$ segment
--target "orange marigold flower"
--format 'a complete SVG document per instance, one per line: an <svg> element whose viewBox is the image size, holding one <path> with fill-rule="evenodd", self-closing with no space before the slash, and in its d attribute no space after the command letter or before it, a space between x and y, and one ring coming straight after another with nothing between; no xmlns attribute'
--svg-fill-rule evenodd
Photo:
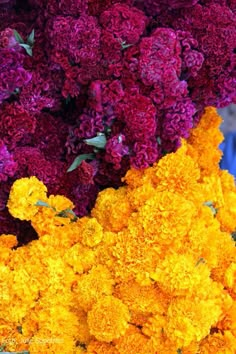
<svg viewBox="0 0 236 354"><path fill-rule="evenodd" d="M131 209L129 201L128 202L126 187L121 187L117 190L113 189L114 188L109 188L99 193L96 202L94 209L92 211L92 216L98 220L98 221L103 227L105 231L119 231L126 226L129 217L131 213Z"/></svg>
<svg viewBox="0 0 236 354"><path fill-rule="evenodd" d="M205 263L193 258L193 256L188 254L181 255L181 254L172 253L166 256L164 260L159 264L155 272L151 274L152 279L154 279L162 290L172 294L172 296L190 296L194 294L199 287L205 288L206 294L211 285L210 271Z"/></svg>
<svg viewBox="0 0 236 354"><path fill-rule="evenodd" d="M102 297L105 295L111 295L113 290L114 281L112 278L110 273L107 268L101 265L96 266L92 267L88 274L83 274L79 279L76 291L78 298L78 302L81 307L86 311L90 310L95 303Z"/></svg>
<svg viewBox="0 0 236 354"><path fill-rule="evenodd" d="M88 324L90 329L90 333L95 336L97 340L106 342L110 342L113 340L118 338L123 335L128 327L128 322L130 319L130 314L128 308L122 301L118 299L113 296L104 296L99 299L97 303L94 304L92 308L88 313Z"/></svg>
<svg viewBox="0 0 236 354"><path fill-rule="evenodd" d="M8 248L12 248L16 246L17 246L18 242L16 237L15 235L7 234L2 234L0 237L0 248L4 247Z"/></svg>
<svg viewBox="0 0 236 354"><path fill-rule="evenodd" d="M217 354L235 354L236 350L236 337L229 331L222 332L220 332L214 333L208 336L201 342L200 347L199 353L202 354L216 353Z"/></svg>
<svg viewBox="0 0 236 354"><path fill-rule="evenodd" d="M221 314L221 308L216 304L214 300L201 300L193 297L191 298L182 298L173 300L170 305L167 312L167 324L164 330L168 338L172 341L176 343L177 348L180 348L188 346L193 342L198 342L205 338L210 332L211 327L216 323L219 318Z"/></svg>

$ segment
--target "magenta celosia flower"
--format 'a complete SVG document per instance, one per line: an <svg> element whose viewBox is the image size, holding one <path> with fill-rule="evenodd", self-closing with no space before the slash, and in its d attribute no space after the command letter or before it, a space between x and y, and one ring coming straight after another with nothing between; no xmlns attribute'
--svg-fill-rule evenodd
<svg viewBox="0 0 236 354"><path fill-rule="evenodd" d="M23 68L23 62L24 56L20 52L15 50L12 48L0 48L0 103L2 102L11 96L18 93L20 89L24 86L28 84L31 79L31 74Z"/></svg>
<svg viewBox="0 0 236 354"><path fill-rule="evenodd" d="M134 44L138 42L146 27L147 23L147 18L143 12L134 7L130 7L124 4L115 4L108 10L103 12L100 17L99 21L101 25L106 31L111 33L114 38L120 43L121 47Z"/></svg>
<svg viewBox="0 0 236 354"><path fill-rule="evenodd" d="M163 136L166 140L175 141L179 139L180 137L187 138L189 135L190 130L193 126L193 116L195 112L195 107L190 99L186 99L177 103L164 114L164 118L162 128Z"/></svg>
<svg viewBox="0 0 236 354"><path fill-rule="evenodd" d="M102 119L102 115L91 110L86 112L86 111L81 115L79 117L77 123L77 125L74 130L73 133L75 136L81 139L91 138L97 135L98 132L102 132L104 129L103 121Z"/></svg>
<svg viewBox="0 0 236 354"><path fill-rule="evenodd" d="M198 49L204 58L201 68L196 74L189 78L188 83L192 99L197 105L200 108L211 105L220 107L236 99L236 94L235 49L236 25L236 15L225 1L218 1L209 0L188 9L181 9L177 15L171 12L165 14L165 16L161 16L160 21L164 26L170 26L174 29L188 31L191 35L198 43ZM203 21L209 24L204 30L202 26Z"/></svg>
<svg viewBox="0 0 236 354"><path fill-rule="evenodd" d="M16 172L17 168L17 164L14 160L12 154L10 154L6 146L2 140L0 140L0 182L5 181L10 177L13 177Z"/></svg>
<svg viewBox="0 0 236 354"><path fill-rule="evenodd" d="M128 140L133 142L145 140L146 138L155 136L156 128L156 109L151 100L147 97L140 95L132 96L126 95L124 104L123 102L118 106L121 111L121 115L120 119L125 123L124 133Z"/></svg>
<svg viewBox="0 0 236 354"><path fill-rule="evenodd" d="M18 103L14 102L9 104L7 103L1 106L0 107L0 137L10 150L14 149L16 145L23 144L23 145L32 143L32 138L36 128L36 121L35 117L31 115L21 106Z"/></svg>
<svg viewBox="0 0 236 354"><path fill-rule="evenodd" d="M109 139L106 144L105 148L106 152L104 158L106 162L111 163L114 165L114 169L116 170L120 169L121 165L121 161L123 157L124 156L129 154L129 148L125 143L125 137L123 134L119 134L109 138Z"/></svg>
<svg viewBox="0 0 236 354"><path fill-rule="evenodd" d="M78 16L83 13L87 12L88 7L87 0L58 0L60 1L52 0L48 0L45 4L47 7L47 11L52 15L60 14L67 15Z"/></svg>
<svg viewBox="0 0 236 354"><path fill-rule="evenodd" d="M150 165L157 161L157 160L160 156L160 149L158 145L158 143L153 140L148 140L144 141L134 143L133 151L133 155L130 160L133 167L137 169L141 169L146 168Z"/></svg>

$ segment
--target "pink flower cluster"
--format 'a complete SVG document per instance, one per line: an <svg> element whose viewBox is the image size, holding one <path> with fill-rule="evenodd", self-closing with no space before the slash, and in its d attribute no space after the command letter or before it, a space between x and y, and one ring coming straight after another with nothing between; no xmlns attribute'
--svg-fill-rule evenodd
<svg viewBox="0 0 236 354"><path fill-rule="evenodd" d="M220 107L236 101L236 5L235 0L191 0L29 0L24 2L17 0L0 0L0 233L16 232L20 235L23 228L29 236L32 232L28 223L13 225L5 206L10 186L16 178L35 175L47 185L50 193L61 193L72 199L76 206L75 211L80 216L87 214L94 204L98 191L109 186L117 187L129 167L146 168L167 153L178 149L182 137L187 138L191 128L196 125L205 107L209 105ZM83 162L71 172L67 171L77 157Z"/></svg>

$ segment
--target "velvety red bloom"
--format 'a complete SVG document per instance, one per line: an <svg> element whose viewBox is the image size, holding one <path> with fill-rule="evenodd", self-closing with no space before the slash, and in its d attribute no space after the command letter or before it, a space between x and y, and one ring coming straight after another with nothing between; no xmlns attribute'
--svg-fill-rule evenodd
<svg viewBox="0 0 236 354"><path fill-rule="evenodd" d="M87 163L86 161L82 161L82 162L78 168L77 171L78 180L78 184L86 185L87 184L94 184L93 178L96 172L92 164Z"/></svg>
<svg viewBox="0 0 236 354"><path fill-rule="evenodd" d="M127 94L125 98L125 102L120 104L118 106L121 111L121 115L120 119L125 123L124 133L128 140L134 142L138 140L141 141L146 138L155 136L156 128L156 109L151 100L147 97L141 95L131 96Z"/></svg>
<svg viewBox="0 0 236 354"><path fill-rule="evenodd" d="M147 18L142 11L140 11L136 8L128 6L124 4L115 4L108 10L103 12L100 17L99 21L102 27L111 33L118 42L120 42L121 47L127 44L134 44L138 42L146 27L147 22Z"/></svg>
<svg viewBox="0 0 236 354"><path fill-rule="evenodd" d="M190 130L193 126L193 117L195 113L195 107L191 100L188 98L184 100L176 103L174 106L164 113L164 117L162 129L163 138L168 139L173 142L173 141L177 141L181 138L179 137L186 138L189 136Z"/></svg>
<svg viewBox="0 0 236 354"><path fill-rule="evenodd" d="M233 101L236 97L235 90L236 79L235 64L235 48L236 26L236 15L224 1L218 1L208 0L196 5L192 8L179 10L178 16L170 12L161 17L161 23L166 26L179 30L179 29L190 32L192 36L198 43L198 49L202 54L204 58L201 68L198 73L189 78L188 85L190 89L191 96L199 108L211 105L219 107ZM208 26L202 27L203 22L208 23Z"/></svg>
<svg viewBox="0 0 236 354"><path fill-rule="evenodd" d="M38 149L33 147L28 147L27 146L23 147L15 148L14 153L14 158L18 165L17 175L14 177L19 178L30 176L35 176L39 179L45 183L48 188L50 194L56 194L58 190L61 186L61 182L63 177L66 173L66 167L65 163L55 159L51 160L47 160L43 153Z"/></svg>
<svg viewBox="0 0 236 354"><path fill-rule="evenodd" d="M147 168L150 165L157 161L157 160L160 156L160 149L157 143L153 140L147 140L145 141L139 141L134 144L133 151L133 156L130 158L131 164L134 168L139 169Z"/></svg>
<svg viewBox="0 0 236 354"><path fill-rule="evenodd" d="M19 52L21 48L20 48L19 44L16 40L13 29L9 28L7 28L0 32L0 48L13 48L18 49Z"/></svg>
<svg viewBox="0 0 236 354"><path fill-rule="evenodd" d="M23 62L24 56L20 52L15 50L12 48L0 48L0 105L2 101L8 98L12 95L18 92L23 86L28 84L31 79L31 74L23 68Z"/></svg>
<svg viewBox="0 0 236 354"><path fill-rule="evenodd" d="M15 102L9 104L5 104L0 107L0 137L4 142L10 150L14 149L16 145L23 144L29 144L32 140L33 134L36 128L36 121L35 117L29 114L22 106Z"/></svg>
<svg viewBox="0 0 236 354"><path fill-rule="evenodd" d="M66 150L65 145L68 134L68 126L59 116L55 117L47 113L43 112L36 116L37 120L36 121L36 127L35 131L33 135L32 146L37 147L44 155L47 159L52 160L50 159L60 160L65 153Z"/></svg>
<svg viewBox="0 0 236 354"><path fill-rule="evenodd" d="M102 115L93 111L86 111L81 115L80 115L77 122L77 126L75 127L73 132L74 136L79 137L77 138L84 139L91 138L96 136L98 132L102 132L104 129L103 121L102 119Z"/></svg>
<svg viewBox="0 0 236 354"><path fill-rule="evenodd" d="M87 4L87 0L58 0L60 1L53 0L49 0L45 3L47 3L47 10L51 15L55 15L59 14L75 16L76 17L78 16L82 13L87 12L87 8L88 8Z"/></svg>

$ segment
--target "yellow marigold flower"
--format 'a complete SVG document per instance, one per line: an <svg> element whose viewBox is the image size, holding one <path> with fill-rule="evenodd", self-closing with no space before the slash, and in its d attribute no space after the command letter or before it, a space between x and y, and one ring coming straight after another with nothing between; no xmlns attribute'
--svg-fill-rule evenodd
<svg viewBox="0 0 236 354"><path fill-rule="evenodd" d="M210 271L205 263L200 259L194 259L192 255L186 254L182 255L173 253L165 257L165 259L160 263L155 272L151 276L158 284L163 290L175 296L183 296L185 295L190 296L194 294L199 287L205 288L207 292L211 285L210 275Z"/></svg>
<svg viewBox="0 0 236 354"><path fill-rule="evenodd" d="M211 326L215 325L221 314L221 308L217 306L214 300L199 300L194 298L182 298L173 300L168 309L167 314L167 324L164 330L168 338L172 341L176 343L177 348L180 348L188 346L193 342L198 342L205 338L210 332Z"/></svg>
<svg viewBox="0 0 236 354"><path fill-rule="evenodd" d="M188 140L188 153L198 164L202 172L202 174L206 176L216 172L218 172L219 168L218 164L223 153L218 149L219 144L223 141L223 134L220 132L219 127L222 121L215 108L211 107L205 108L205 112L202 117L196 128L192 129L190 137Z"/></svg>
<svg viewBox="0 0 236 354"><path fill-rule="evenodd" d="M22 178L14 182L10 192L9 199L7 205L10 212L13 216L22 220L31 220L37 213L39 207L35 205L39 200L46 201L47 199L46 195L47 189L45 185L34 176L27 178Z"/></svg>
<svg viewBox="0 0 236 354"><path fill-rule="evenodd" d="M156 354L156 351L152 343L149 338L144 335L139 331L138 330L131 332L130 333L129 330L125 333L125 335L120 338L116 341L116 346L114 347L118 350L119 354L128 354L126 353L133 354Z"/></svg>
<svg viewBox="0 0 236 354"><path fill-rule="evenodd" d="M75 273L81 274L90 270L95 263L95 255L93 251L87 247L84 246L79 243L77 243L66 251L63 257L66 263L70 265L73 269Z"/></svg>
<svg viewBox="0 0 236 354"><path fill-rule="evenodd" d="M236 296L236 263L234 262L228 267L225 273L225 285L230 289L232 289Z"/></svg>
<svg viewBox="0 0 236 354"><path fill-rule="evenodd" d="M105 295L111 295L113 290L114 281L112 278L110 273L107 268L101 265L96 266L92 267L88 274L83 274L79 279L76 291L78 298L78 302L81 307L86 311L90 310L94 304L102 297Z"/></svg>
<svg viewBox="0 0 236 354"><path fill-rule="evenodd" d="M149 317L148 321L143 325L142 331L145 335L149 337L153 347L154 348L156 349L156 353L165 354L176 354L178 349L176 345L176 343L172 342L166 335L165 331L164 330L167 324L167 320L166 315L158 314L157 314L152 317Z"/></svg>
<svg viewBox="0 0 236 354"><path fill-rule="evenodd" d="M18 242L16 237L15 235L7 234L2 234L0 237L0 248L4 247L8 248L12 248L16 246L17 246Z"/></svg>
<svg viewBox="0 0 236 354"><path fill-rule="evenodd" d="M149 177L152 179L156 186L157 191L167 191L174 193L178 193L187 198L191 199L199 197L199 190L198 181L200 177L200 171L198 167L196 162L190 157L186 153L187 147L184 141L182 141L182 146L176 153L172 153L167 155L161 159L153 170L152 176ZM144 172L150 175L151 169L149 169Z"/></svg>
<svg viewBox="0 0 236 354"><path fill-rule="evenodd" d="M72 311L76 316L78 321L77 326L77 331L76 338L78 342L85 345L83 346L86 346L91 342L92 338L90 334L89 328L87 322L87 313L81 308L77 306L75 306Z"/></svg>
<svg viewBox="0 0 236 354"><path fill-rule="evenodd" d="M192 224L191 228L188 233L188 237L185 244L183 246L181 253L192 253L196 260L201 258L211 269L217 265L219 255L217 238L219 233L221 232L219 229L219 223L214 217L210 208L201 207L198 212L198 221ZM214 237L211 236L214 235Z"/></svg>
<svg viewBox="0 0 236 354"><path fill-rule="evenodd" d="M50 195L47 201L48 205L52 207L54 209L55 213L57 213L68 210L72 210L74 208L74 204L67 198L61 195Z"/></svg>
<svg viewBox="0 0 236 354"><path fill-rule="evenodd" d="M88 324L90 329L90 333L95 336L97 340L106 342L110 342L113 340L118 338L123 335L128 327L128 322L130 319L130 314L128 308L122 301L118 299L113 296L104 296L99 299L98 302L93 305L92 309L88 313Z"/></svg>
<svg viewBox="0 0 236 354"><path fill-rule="evenodd" d="M206 337L201 343L199 353L202 354L207 354L211 353L218 354L235 354L236 352L236 338L230 331L226 331L222 333L221 332L215 333Z"/></svg>
<svg viewBox="0 0 236 354"><path fill-rule="evenodd" d="M133 209L139 208L141 206L150 198L154 195L155 191L156 192L154 187L151 182L147 182L149 183L144 183L143 185L138 187L135 189L128 188L127 191L127 196Z"/></svg>
<svg viewBox="0 0 236 354"><path fill-rule="evenodd" d="M236 262L236 250L235 243L232 238L230 234L222 232L220 234L218 231L217 235L217 239L218 257L218 261L217 266L212 268L211 272L211 276L214 280L223 284L224 284L225 280L225 272L232 262Z"/></svg>
<svg viewBox="0 0 236 354"><path fill-rule="evenodd" d="M153 245L150 248L150 243L144 232L140 238L138 233L130 233L129 230L125 230L117 234L117 241L115 245L111 247L110 251L112 256L111 258L113 261L109 267L114 274L117 280L122 281L130 281L135 278L139 284L144 285L150 285L152 281L149 273L154 271L159 260L160 249L158 245ZM156 237L157 243L159 239ZM137 219L137 223L139 222Z"/></svg>
<svg viewBox="0 0 236 354"><path fill-rule="evenodd" d="M116 349L113 344L106 343L94 340L92 340L89 344L87 348L87 353L90 354L119 354L119 353Z"/></svg>
<svg viewBox="0 0 236 354"><path fill-rule="evenodd" d="M113 189L114 188L109 188L99 193L96 202L94 209L92 211L92 216L96 218L100 224L101 224L105 231L119 231L127 225L128 219L131 213L131 208L128 200L127 195L126 187L121 187L117 190Z"/></svg>
<svg viewBox="0 0 236 354"><path fill-rule="evenodd" d="M182 239L187 233L190 227L193 218L196 213L195 205L190 201L179 195L166 191L162 192L158 192L141 207L138 212L139 217L138 221L143 227L146 237L150 238L151 243L155 242L165 247L168 245L172 245L172 247L180 248L182 244Z"/></svg>
<svg viewBox="0 0 236 354"><path fill-rule="evenodd" d="M83 224L82 235L82 243L87 246L92 247L93 247L100 243L103 237L103 229L101 225L99 223L96 218L84 218L84 221L87 221Z"/></svg>
<svg viewBox="0 0 236 354"><path fill-rule="evenodd" d="M236 229L236 206L235 208L236 202L236 192L230 191L224 193L224 198L225 202L223 207L219 209L216 216L219 221L221 225L222 230L231 233L235 231Z"/></svg>
<svg viewBox="0 0 236 354"><path fill-rule="evenodd" d="M122 300L122 302L128 306L131 311L132 315L135 313L142 313L148 316L152 313L162 313L167 309L163 305L159 300L160 296L160 289L153 285L149 286L142 286L134 281L129 282L123 282L116 286L113 294L117 297Z"/></svg>

